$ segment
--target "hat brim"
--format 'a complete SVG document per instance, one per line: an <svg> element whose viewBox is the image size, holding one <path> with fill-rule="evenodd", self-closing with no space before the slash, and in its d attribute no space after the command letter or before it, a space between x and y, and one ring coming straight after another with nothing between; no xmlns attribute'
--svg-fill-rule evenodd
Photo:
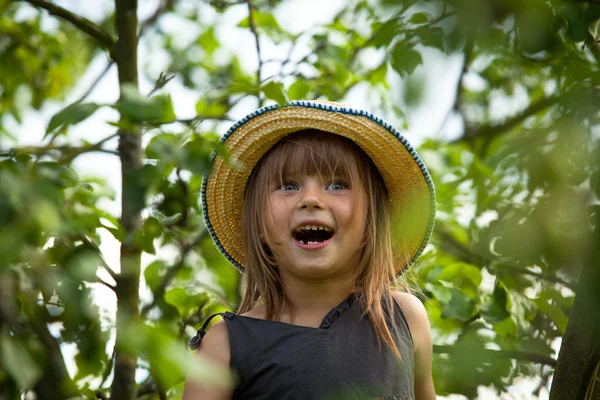
<svg viewBox="0 0 600 400"><path fill-rule="evenodd" d="M393 238L399 251L396 255L397 275L415 263L423 251L433 231L435 211L435 189L427 168L413 147L394 127L371 113L330 102L310 101L295 101L285 106L269 106L261 108L234 124L221 139L230 156L241 164L241 168L230 165L219 155L213 152L212 171L203 178L202 193L203 212L207 228L219 250L238 270L243 271L246 258L241 226L243 204L245 187L253 169L263 155L280 140L291 133L306 129L315 129L346 137L360 146L378 168L387 187L393 212L392 221Z"/></svg>

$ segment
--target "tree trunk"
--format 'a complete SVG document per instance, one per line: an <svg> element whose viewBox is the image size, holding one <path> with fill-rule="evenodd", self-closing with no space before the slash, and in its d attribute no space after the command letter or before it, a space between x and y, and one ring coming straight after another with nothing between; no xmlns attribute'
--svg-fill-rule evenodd
<svg viewBox="0 0 600 400"><path fill-rule="evenodd" d="M600 391L598 387L591 393L593 382L598 380L597 369L600 361L600 251L597 246L600 241L600 216L596 217L595 234L592 243L596 243L591 250L578 284L577 293L573 306L566 331L563 337L552 385L550 396L550 400L571 400L596 399L595 395Z"/></svg>
<svg viewBox="0 0 600 400"><path fill-rule="evenodd" d="M125 239L121 244L121 272L117 278L117 331L114 376L111 399L116 400L133 400L136 395L135 375L137 360L124 343L129 328L139 315L139 287L141 256L141 251L132 238L141 226L141 210L143 206L143 194L135 180L142 165L141 130L135 131L120 131L119 152L122 168L121 224L126 233ZM127 84L138 86L137 37L138 22L137 15L137 0L115 0L116 12L116 25L118 39L114 54L118 70L120 86Z"/></svg>

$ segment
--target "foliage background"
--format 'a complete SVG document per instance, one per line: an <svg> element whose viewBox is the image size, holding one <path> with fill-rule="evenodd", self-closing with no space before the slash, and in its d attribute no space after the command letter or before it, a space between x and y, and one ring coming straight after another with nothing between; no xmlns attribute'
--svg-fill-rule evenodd
<svg viewBox="0 0 600 400"><path fill-rule="evenodd" d="M184 344L210 313L234 308L239 299L237 273L216 251L204 229L198 197L202 174L209 170L208 157L228 126L260 105L305 98L328 98L370 109L406 132L431 170L437 188L438 210L434 240L407 279L419 287L434 331L434 375L437 394L463 398L600 398L600 298L597 234L600 187L598 110L600 5L595 2L526 0L431 1L349 0L321 4L278 0L206 1L164 0L150 4L127 0L99 2L89 9L74 1L1 1L0 9L0 397L73 398L180 398L185 373L201 379L228 379L227 375L190 358Z"/></svg>

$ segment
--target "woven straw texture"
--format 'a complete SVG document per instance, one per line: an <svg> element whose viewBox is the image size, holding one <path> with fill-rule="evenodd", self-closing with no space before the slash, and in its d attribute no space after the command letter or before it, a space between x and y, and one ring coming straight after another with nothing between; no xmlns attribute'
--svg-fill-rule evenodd
<svg viewBox="0 0 600 400"><path fill-rule="evenodd" d="M312 128L340 135L357 143L373 161L383 177L389 192L393 216L392 227L393 237L399 249L396 259L398 275L413 264L422 252L432 233L435 213L435 190L426 167L408 141L392 126L368 112L351 108L337 103L316 101L295 101L284 107L272 106L259 109L233 125L221 140L233 158L241 165L241 169L230 166L219 156L213 153L213 169L210 174L204 177L202 192L203 209L206 225L218 248L235 267L243 271L246 257L240 225L245 187L251 172L261 157L276 143L287 135L300 130Z"/></svg>

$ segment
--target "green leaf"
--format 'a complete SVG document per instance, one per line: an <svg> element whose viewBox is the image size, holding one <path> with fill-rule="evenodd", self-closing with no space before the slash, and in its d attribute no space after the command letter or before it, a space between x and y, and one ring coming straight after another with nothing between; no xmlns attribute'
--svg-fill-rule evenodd
<svg viewBox="0 0 600 400"><path fill-rule="evenodd" d="M445 35L443 29L438 27L426 27L426 29L420 30L419 35L421 39L421 43L422 45L436 48L440 50L444 50L444 41Z"/></svg>
<svg viewBox="0 0 600 400"><path fill-rule="evenodd" d="M515 338L518 332L517 325L515 321L511 316L495 324L494 325L494 331L499 335L505 337Z"/></svg>
<svg viewBox="0 0 600 400"><path fill-rule="evenodd" d="M374 47L378 48L379 47L388 46L399 33L401 28L399 24L398 20L391 20L381 23L383 22L378 21L372 24L371 28L373 32L371 43Z"/></svg>
<svg viewBox="0 0 600 400"><path fill-rule="evenodd" d="M194 138L186 143L184 147L184 158L182 164L182 166L196 174L202 175L208 173L211 167L210 156L214 149L214 144L215 143L203 136L195 136Z"/></svg>
<svg viewBox="0 0 600 400"><path fill-rule="evenodd" d="M431 19L431 14L424 12L422 12L413 14L409 21L414 24L421 24L429 22Z"/></svg>
<svg viewBox="0 0 600 400"><path fill-rule="evenodd" d="M41 375L43 373L25 346L12 336L5 330L3 330L0 337L0 352L2 355L2 366L16 382L20 390L31 389Z"/></svg>
<svg viewBox="0 0 600 400"><path fill-rule="evenodd" d="M444 309L442 315L443 318L447 318L454 319L464 322L468 320L475 315L475 301L458 290L456 289L451 289L452 296L450 300Z"/></svg>
<svg viewBox="0 0 600 400"><path fill-rule="evenodd" d="M121 89L121 98L113 107L119 111L122 116L130 121L137 123L145 122L156 123L169 123L174 121L176 117L174 112L172 100L170 95L159 95L149 98L141 95L135 85L129 84L124 84Z"/></svg>
<svg viewBox="0 0 600 400"><path fill-rule="evenodd" d="M229 107L226 103L216 102L204 98L200 98L196 104L196 109L197 115L203 118L220 118L228 111Z"/></svg>
<svg viewBox="0 0 600 400"><path fill-rule="evenodd" d="M149 254L156 254L156 250L154 244L154 238L144 235L141 230L135 233L134 239L134 243L143 251Z"/></svg>
<svg viewBox="0 0 600 400"><path fill-rule="evenodd" d="M154 217L148 217L144 222L142 229L138 230L135 235L134 242L145 252L151 254L155 254L154 240L161 236L163 231L163 227L161 223Z"/></svg>
<svg viewBox="0 0 600 400"><path fill-rule="evenodd" d="M96 274L99 266L102 265L102 258L96 249L88 245L81 245L76 247L66 259L64 263L64 268L74 279L88 281L96 281Z"/></svg>
<svg viewBox="0 0 600 400"><path fill-rule="evenodd" d="M76 380L79 380L88 376L93 375L99 374L102 370L103 364L101 360L96 358L88 357L82 353L78 353L75 357L75 361L77 366L77 373L75 377Z"/></svg>
<svg viewBox="0 0 600 400"><path fill-rule="evenodd" d="M210 55L220 46L220 44L216 37L214 33L214 27L211 26L198 37L198 43L205 52Z"/></svg>
<svg viewBox="0 0 600 400"><path fill-rule="evenodd" d="M277 44L284 39L290 38L293 36L288 32L281 28L276 19L274 13L270 12L262 12L256 9L253 9L253 16L256 26L260 32L263 32L273 40ZM245 17L238 25L238 27L246 28L250 28L249 18Z"/></svg>
<svg viewBox="0 0 600 400"><path fill-rule="evenodd" d="M238 279L238 272L224 256L220 253L212 240L208 237L200 243L200 253L205 262L207 269L211 271L217 283L223 291L231 296L235 296Z"/></svg>
<svg viewBox="0 0 600 400"><path fill-rule="evenodd" d="M448 288L444 286L428 282L423 286L426 290L433 294L434 297L442 303L448 303L452 296L452 289Z"/></svg>
<svg viewBox="0 0 600 400"><path fill-rule="evenodd" d="M151 237L156 238L161 236L162 235L163 227L161 223L159 222L157 218L153 217L148 217L144 222L143 228L144 230L144 234Z"/></svg>
<svg viewBox="0 0 600 400"><path fill-rule="evenodd" d="M190 294L182 287L176 287L167 291L164 297L166 302L174 306L179 312L180 316L185 317L196 310L198 306L206 302L207 295L203 293L199 294Z"/></svg>
<svg viewBox="0 0 600 400"><path fill-rule="evenodd" d="M144 277L146 284L152 291L156 290L162 279L162 273L166 267L164 261L160 260L156 260L149 264L144 270Z"/></svg>
<svg viewBox="0 0 600 400"><path fill-rule="evenodd" d="M261 88L262 91L268 99L276 101L280 105L284 105L288 103L288 102L282 83L273 81L271 81Z"/></svg>
<svg viewBox="0 0 600 400"><path fill-rule="evenodd" d="M480 309L481 314L484 319L492 324L496 324L507 319L510 315L510 300L508 291L502 282L497 279L492 294L482 306Z"/></svg>
<svg viewBox="0 0 600 400"><path fill-rule="evenodd" d="M182 317L185 313L189 307L188 295L185 289L181 287L176 287L167 291L164 296L166 302L176 307Z"/></svg>
<svg viewBox="0 0 600 400"><path fill-rule="evenodd" d="M403 77L412 74L417 67L423 63L422 55L412 47L402 41L398 41L392 49L391 58L391 67L395 70Z"/></svg>
<svg viewBox="0 0 600 400"><path fill-rule="evenodd" d="M451 282L455 282L459 287L462 281L470 281L476 288L481 284L482 280L481 272L479 268L473 265L462 262L458 262L449 265L443 268L436 277L436 280L439 280Z"/></svg>
<svg viewBox="0 0 600 400"><path fill-rule="evenodd" d="M162 163L166 164L173 163L177 164L183 159L183 152L181 144L182 138L177 135L169 133L162 133L153 137L148 144L146 148L146 156L150 159L155 159Z"/></svg>
<svg viewBox="0 0 600 400"><path fill-rule="evenodd" d="M539 298L534 300L539 310L549 316L555 324L559 331L561 335L564 335L568 322L568 318L564 314L560 308L549 303L547 299L543 298Z"/></svg>
<svg viewBox="0 0 600 400"><path fill-rule="evenodd" d="M305 99L307 95L311 88L311 87L303 78L298 78L290 87L288 90L288 95L291 100L300 100Z"/></svg>
<svg viewBox="0 0 600 400"><path fill-rule="evenodd" d="M78 123L86 119L94 113L94 112L101 106L95 103L77 103L70 105L60 111L52 117L46 130L45 137L59 130Z"/></svg>

